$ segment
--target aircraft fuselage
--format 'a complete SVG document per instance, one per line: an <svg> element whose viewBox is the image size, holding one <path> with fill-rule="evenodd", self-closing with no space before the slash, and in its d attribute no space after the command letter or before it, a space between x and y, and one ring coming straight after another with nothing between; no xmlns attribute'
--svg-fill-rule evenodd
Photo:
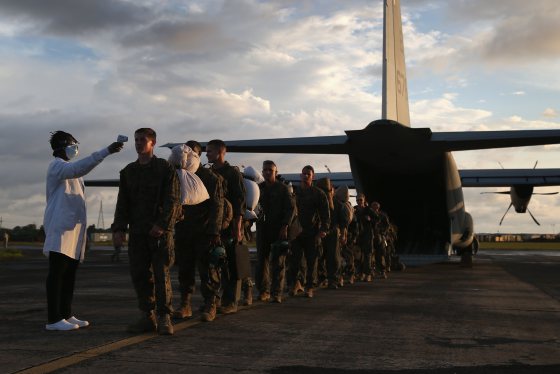
<svg viewBox="0 0 560 374"><path fill-rule="evenodd" d="M357 189L365 194L368 201L378 201L397 225L399 232L399 253L420 254L448 255L452 246L459 249L470 247L474 236L472 219L465 209L460 176L452 154L430 143L431 131L427 129L415 129L403 126L391 121L381 120L373 122L362 130L347 131L348 138L347 147L353 176Z"/></svg>

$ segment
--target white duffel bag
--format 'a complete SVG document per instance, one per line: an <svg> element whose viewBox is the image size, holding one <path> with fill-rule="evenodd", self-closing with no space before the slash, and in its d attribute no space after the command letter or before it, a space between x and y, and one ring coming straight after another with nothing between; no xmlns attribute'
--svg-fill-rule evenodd
<svg viewBox="0 0 560 374"><path fill-rule="evenodd" d="M257 215L255 212L260 196L260 192L258 184L264 182L264 177L257 171L253 167L249 166L244 169L243 174L243 182L245 187L246 209L243 219L248 220L257 220Z"/></svg>
<svg viewBox="0 0 560 374"><path fill-rule="evenodd" d="M168 161L174 166L178 168L177 173L179 178L181 191L181 205L196 205L210 198L207 190L202 181L195 173L200 164L200 160L199 155L183 143L174 147Z"/></svg>

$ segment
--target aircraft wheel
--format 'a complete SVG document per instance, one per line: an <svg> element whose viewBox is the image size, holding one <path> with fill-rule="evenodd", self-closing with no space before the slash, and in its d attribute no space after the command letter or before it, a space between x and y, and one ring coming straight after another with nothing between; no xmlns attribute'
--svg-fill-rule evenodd
<svg viewBox="0 0 560 374"><path fill-rule="evenodd" d="M468 249L469 250L464 250L461 255L461 264L463 267L467 267L472 268L473 266L473 255L472 250Z"/></svg>

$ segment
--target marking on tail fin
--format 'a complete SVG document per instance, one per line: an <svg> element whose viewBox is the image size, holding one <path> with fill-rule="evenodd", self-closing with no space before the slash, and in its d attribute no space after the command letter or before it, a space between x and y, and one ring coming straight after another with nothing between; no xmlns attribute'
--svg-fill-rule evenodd
<svg viewBox="0 0 560 374"><path fill-rule="evenodd" d="M383 67L382 118L396 121L405 126L410 127L410 121L406 72L402 26L400 6L400 0L384 0L384 33L383 56Z"/></svg>

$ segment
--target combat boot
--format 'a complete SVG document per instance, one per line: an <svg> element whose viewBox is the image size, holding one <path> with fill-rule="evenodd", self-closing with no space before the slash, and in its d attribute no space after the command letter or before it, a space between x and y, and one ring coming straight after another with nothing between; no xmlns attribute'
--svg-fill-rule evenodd
<svg viewBox="0 0 560 374"><path fill-rule="evenodd" d="M290 292L291 297L292 296L296 296L298 293L303 292L304 292L304 289L300 281L298 279Z"/></svg>
<svg viewBox="0 0 560 374"><path fill-rule="evenodd" d="M214 320L216 316L216 307L215 298L213 297L206 300L205 304L204 309L201 315L201 320L205 322L210 322Z"/></svg>
<svg viewBox="0 0 560 374"><path fill-rule="evenodd" d="M141 317L135 322L127 326L127 331L131 333L135 333L152 332L156 330L157 325L155 315L153 311L147 313L143 311Z"/></svg>
<svg viewBox="0 0 560 374"><path fill-rule="evenodd" d="M263 302L268 302L270 299L270 293L266 291L265 291L259 294L259 300Z"/></svg>
<svg viewBox="0 0 560 374"><path fill-rule="evenodd" d="M158 317L157 331L159 335L173 335L174 331L170 316L169 314L165 314Z"/></svg>
<svg viewBox="0 0 560 374"><path fill-rule="evenodd" d="M243 294L244 299L243 304L244 306L248 306L252 305L253 297L253 291L252 293L253 288L252 284L250 285L248 285L244 290L244 296Z"/></svg>
<svg viewBox="0 0 560 374"><path fill-rule="evenodd" d="M226 315L227 314L232 314L237 313L238 309L237 303L233 302L227 305L224 305L219 308L219 312L222 314Z"/></svg>
<svg viewBox="0 0 560 374"><path fill-rule="evenodd" d="M191 302L192 294L190 293L186 293L182 295L181 296L181 304L179 308L174 312L173 317L177 319L183 319L192 317L192 313Z"/></svg>

